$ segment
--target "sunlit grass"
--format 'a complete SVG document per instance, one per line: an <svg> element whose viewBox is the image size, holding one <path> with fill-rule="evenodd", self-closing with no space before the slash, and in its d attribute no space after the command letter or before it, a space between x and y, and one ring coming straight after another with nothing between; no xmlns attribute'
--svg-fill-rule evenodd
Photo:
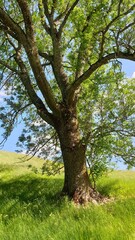
<svg viewBox="0 0 135 240"><path fill-rule="evenodd" d="M58 175L54 177L48 177L40 173L36 174L27 167L25 163L21 165L17 164L16 156L14 153L14 158L10 164L3 164L0 159L0 210L0 240L61 240L131 240L135 239L135 172L129 171L116 171L101 179L98 183L98 189L102 194L110 196L112 200L106 204L100 205L94 205L90 204L84 207L75 206L72 202L68 202L67 198L61 199L59 194L63 184L63 180L62 176ZM37 162L37 167L41 167L40 163Z"/></svg>
<svg viewBox="0 0 135 240"><path fill-rule="evenodd" d="M107 176L102 177L98 182L98 188L103 194L115 197L117 199L127 198L131 197L135 197L135 171L124 171L120 170L118 171L114 171Z"/></svg>

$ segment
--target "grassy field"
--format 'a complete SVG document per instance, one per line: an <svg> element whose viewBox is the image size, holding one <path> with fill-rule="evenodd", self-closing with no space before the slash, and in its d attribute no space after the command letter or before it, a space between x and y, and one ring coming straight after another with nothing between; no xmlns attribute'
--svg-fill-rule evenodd
<svg viewBox="0 0 135 240"><path fill-rule="evenodd" d="M135 171L116 171L101 179L98 183L98 188L101 193L112 197L113 200L103 205L94 205L90 204L85 207L76 207L71 201L70 204L66 198L60 199L59 197L59 193L62 187L63 179L61 175L58 175L54 177L49 177L42 175L40 170L44 160L32 159L29 161L24 161L21 156L14 153L9 153L0 151L0 232L0 240L81 240L135 240ZM38 169L38 173L36 175L33 170L34 168Z"/></svg>

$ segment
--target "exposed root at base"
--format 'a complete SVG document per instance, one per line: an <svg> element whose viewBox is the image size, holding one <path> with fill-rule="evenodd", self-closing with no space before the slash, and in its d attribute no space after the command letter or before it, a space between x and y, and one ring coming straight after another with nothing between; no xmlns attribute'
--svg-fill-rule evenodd
<svg viewBox="0 0 135 240"><path fill-rule="evenodd" d="M81 189L79 190L78 188L75 192L73 196L73 200L75 204L79 204L82 205L86 204L90 202L97 205L99 204L103 204L108 202L111 200L107 197L103 196L98 192L91 188L87 189L87 191L85 191Z"/></svg>

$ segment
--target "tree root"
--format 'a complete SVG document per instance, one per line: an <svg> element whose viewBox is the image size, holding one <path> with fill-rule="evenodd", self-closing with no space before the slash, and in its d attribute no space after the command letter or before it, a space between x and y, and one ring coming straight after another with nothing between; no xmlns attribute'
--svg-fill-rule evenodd
<svg viewBox="0 0 135 240"><path fill-rule="evenodd" d="M109 200L109 198L102 196L100 193L93 189L89 187L86 191L86 189L84 190L78 188L75 192L73 196L73 200L75 204L79 204L82 205L86 204L90 202L94 204L98 204L105 203Z"/></svg>

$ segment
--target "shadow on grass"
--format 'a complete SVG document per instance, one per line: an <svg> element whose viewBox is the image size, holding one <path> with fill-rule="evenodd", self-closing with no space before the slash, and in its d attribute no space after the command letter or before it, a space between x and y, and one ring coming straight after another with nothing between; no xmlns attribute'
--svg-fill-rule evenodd
<svg viewBox="0 0 135 240"><path fill-rule="evenodd" d="M4 215L8 215L8 219L12 218L12 217L24 214L29 214L33 217L39 217L41 218L49 216L52 212L57 211L59 210L62 205L62 201L59 196L60 196L60 190L61 192L63 182L62 179L43 178L37 175L35 177L33 176L26 175L24 176L17 177L11 180L3 182L1 180L0 187L0 212L4 217Z"/></svg>
<svg viewBox="0 0 135 240"><path fill-rule="evenodd" d="M57 212L62 211L65 205L65 199L60 198L60 192L62 188L63 182L62 178L44 178L40 175L29 174L27 175L19 176L5 181L1 179L0 186L0 213L2 216L3 223L7 223L11 219L17 216L17 217L25 215L29 215L34 218L45 219L53 213ZM105 196L109 196L115 194L119 191L119 184L117 180L102 182L98 186L98 190L101 194Z"/></svg>
<svg viewBox="0 0 135 240"><path fill-rule="evenodd" d="M97 189L102 195L106 196L117 195L117 192L118 194L120 188L119 181L117 180L113 180L111 181L105 182L101 184L100 183L97 187Z"/></svg>

